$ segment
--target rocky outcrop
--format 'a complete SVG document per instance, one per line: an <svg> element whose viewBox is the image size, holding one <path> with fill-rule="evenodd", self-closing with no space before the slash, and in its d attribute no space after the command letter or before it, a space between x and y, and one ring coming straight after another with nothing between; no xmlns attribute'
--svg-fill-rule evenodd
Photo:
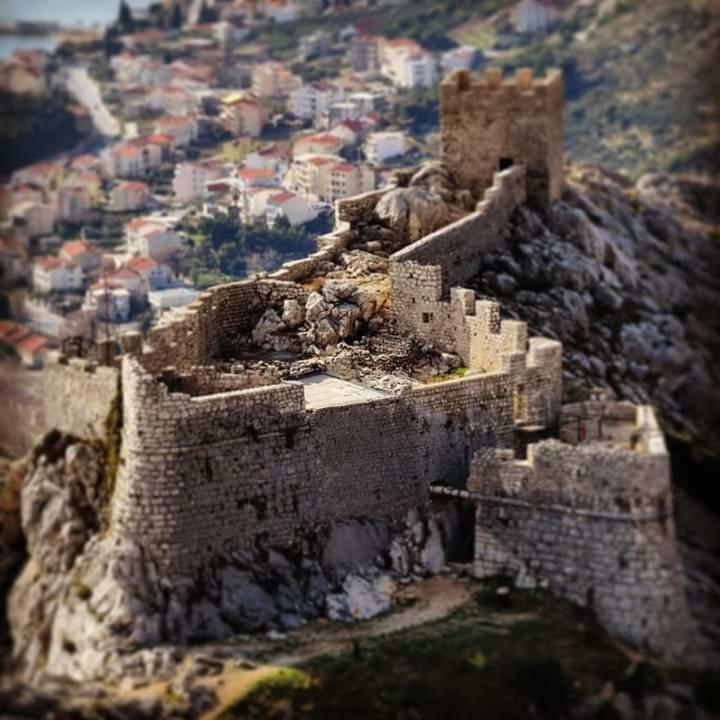
<svg viewBox="0 0 720 720"><path fill-rule="evenodd" d="M635 186L623 177L594 168L576 167L570 173L563 198L546 218L524 207L514 215L508 249L485 255L474 285L481 295L501 298L504 314L528 322L531 332L563 342L566 400L582 397L590 387L602 387L609 395L639 403L650 402L658 407L665 430L707 449L720 447L720 372L714 359L720 350L720 327L715 310L720 302L720 251L709 229L717 212L712 186L695 181L690 192L681 180L655 176L642 178Z"/></svg>
<svg viewBox="0 0 720 720"><path fill-rule="evenodd" d="M54 676L76 681L169 675L183 657L171 644L226 639L235 633L293 629L323 614L337 620L367 619L391 607L397 581L405 577L435 573L445 564L440 526L434 518L411 513L404 524L392 525L358 519L312 530L295 553L260 547L234 556L232 563L205 569L201 577L170 580L162 576L142 548L123 539L111 526L102 531L108 500L102 469L103 455L94 447L58 433L47 437L30 464L21 491L22 531L27 543L28 560L11 590L8 606L15 664L24 678L36 681Z"/></svg>

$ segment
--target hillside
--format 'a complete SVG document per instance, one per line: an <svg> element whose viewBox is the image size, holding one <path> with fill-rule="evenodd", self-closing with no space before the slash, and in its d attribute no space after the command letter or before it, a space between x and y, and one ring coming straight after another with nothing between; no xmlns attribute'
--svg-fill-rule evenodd
<svg viewBox="0 0 720 720"><path fill-rule="evenodd" d="M590 162L625 172L635 178L646 172L688 170L716 171L720 168L719 117L720 82L714 70L720 57L720 4L711 0L642 0L633 3L616 0L578 0L568 3L559 23L551 33L524 39L512 34L511 11L515 3L508 0L420 0L395 6L348 11L297 23L291 28L273 28L259 32L258 40L268 41L277 54L288 59L294 58L300 37L319 28L333 32L354 22L364 31L389 37L410 37L436 53L463 44L473 44L485 53L484 60L512 70L525 64L540 72L551 66L564 68L567 88L566 125L566 154L574 162ZM437 90L402 92L395 118L416 134L432 130L438 123ZM337 57L309 64L304 70L313 76L338 72Z"/></svg>

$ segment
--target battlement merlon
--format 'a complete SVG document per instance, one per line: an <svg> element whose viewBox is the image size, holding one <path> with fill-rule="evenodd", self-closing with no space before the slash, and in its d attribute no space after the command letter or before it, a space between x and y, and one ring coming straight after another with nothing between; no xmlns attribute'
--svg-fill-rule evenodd
<svg viewBox="0 0 720 720"><path fill-rule="evenodd" d="M478 199L492 182L494 172L519 164L527 166L529 201L541 207L546 207L561 196L563 181L563 130L564 88L561 70L551 70L542 78L535 78L528 68L519 69L512 78L503 78L501 69L491 68L481 77L476 77L464 70L455 70L440 85L441 157L461 186L469 188Z"/></svg>
<svg viewBox="0 0 720 720"><path fill-rule="evenodd" d="M501 68L488 68L482 76L472 75L468 70L456 69L443 79L440 85L441 101L452 102L460 93L470 93L475 96L484 93L496 101L512 99L522 101L530 96L549 102L562 101L564 89L562 70L556 69L549 69L544 77L536 77L531 68L519 68L512 77L504 77Z"/></svg>

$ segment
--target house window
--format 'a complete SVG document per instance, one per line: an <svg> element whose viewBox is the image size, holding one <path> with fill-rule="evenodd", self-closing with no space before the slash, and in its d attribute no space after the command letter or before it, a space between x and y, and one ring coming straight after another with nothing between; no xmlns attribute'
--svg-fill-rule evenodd
<svg viewBox="0 0 720 720"><path fill-rule="evenodd" d="M501 157L499 160L499 170L502 171L507 169L513 166L513 158Z"/></svg>
<svg viewBox="0 0 720 720"><path fill-rule="evenodd" d="M422 322L426 324L430 323L431 322L433 318L433 314L431 313L422 313Z"/></svg>

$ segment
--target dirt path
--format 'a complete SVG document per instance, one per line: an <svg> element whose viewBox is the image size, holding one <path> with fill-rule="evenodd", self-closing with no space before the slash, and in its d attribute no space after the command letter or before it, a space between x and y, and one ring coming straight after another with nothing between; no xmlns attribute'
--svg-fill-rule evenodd
<svg viewBox="0 0 720 720"><path fill-rule="evenodd" d="M338 654L349 648L353 640L376 637L444 618L471 598L467 584L452 577L438 576L400 589L397 594L398 603L414 601L411 606L399 607L389 615L363 623L339 626L323 620L316 621L293 633L292 638L297 645L294 649L269 656L266 663L250 670L240 668L228 670L221 675L201 678L198 682L213 689L220 703L211 711L202 716L201 720L215 720L229 707L250 691L258 681L270 676L281 667L298 664L319 655Z"/></svg>

